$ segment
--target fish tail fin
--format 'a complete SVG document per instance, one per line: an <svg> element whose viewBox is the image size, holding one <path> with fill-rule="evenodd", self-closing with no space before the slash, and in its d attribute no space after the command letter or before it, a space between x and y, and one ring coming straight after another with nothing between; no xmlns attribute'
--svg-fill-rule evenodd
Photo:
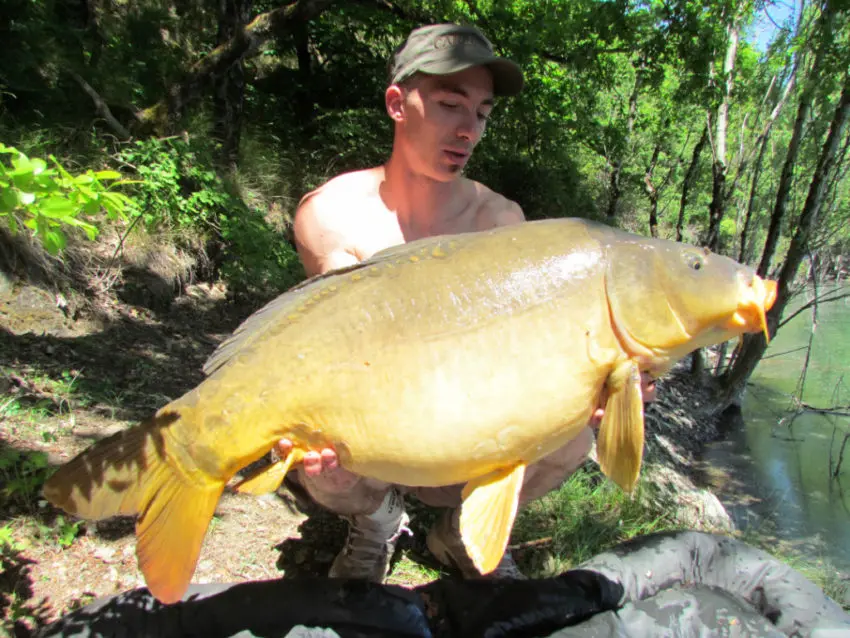
<svg viewBox="0 0 850 638"><path fill-rule="evenodd" d="M644 422L640 372L636 363L629 361L622 364L612 372L608 381L609 395L597 438L597 454L601 471L627 492L631 492L637 482L642 462L644 442Z"/></svg>
<svg viewBox="0 0 850 638"><path fill-rule="evenodd" d="M174 412L162 413L140 425L99 441L57 470L44 485L43 494L49 502L73 515L90 520L98 520L118 515L137 515L136 529L138 562L151 593L162 602L171 603L181 598L191 580L205 534L226 482L195 470L190 472L180 466L178 459L168 456L162 429L180 417Z"/></svg>

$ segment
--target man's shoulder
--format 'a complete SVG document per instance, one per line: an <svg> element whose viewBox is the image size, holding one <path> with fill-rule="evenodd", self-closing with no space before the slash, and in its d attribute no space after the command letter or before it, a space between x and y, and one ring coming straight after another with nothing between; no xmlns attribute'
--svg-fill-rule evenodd
<svg viewBox="0 0 850 638"><path fill-rule="evenodd" d="M478 182L469 179L471 187L475 189L475 197L477 202L476 221L476 227L480 230L517 223L525 221L525 215L520 205L514 201Z"/></svg>
<svg viewBox="0 0 850 638"><path fill-rule="evenodd" d="M324 224L333 224L341 222L351 217L352 209L357 208L360 203L365 203L376 193L380 183L380 168L371 168L344 173L329 180L320 186L304 195L298 205L296 212L296 221L308 219L319 219Z"/></svg>

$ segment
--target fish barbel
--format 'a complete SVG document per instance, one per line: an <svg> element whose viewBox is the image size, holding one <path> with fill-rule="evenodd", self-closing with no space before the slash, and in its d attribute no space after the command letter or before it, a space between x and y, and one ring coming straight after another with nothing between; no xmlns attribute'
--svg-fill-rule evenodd
<svg viewBox="0 0 850 638"><path fill-rule="evenodd" d="M357 474L408 487L464 484L460 534L472 560L484 574L495 568L508 542L526 467L571 441L587 424L603 396L607 397L596 443L601 471L628 491L639 476L644 440L640 371L659 376L692 350L767 328L765 313L775 299L776 285L730 259L693 246L635 235L580 218L532 221L481 232L421 239L382 251L364 262L304 281L249 317L207 361L204 381L138 425L95 444L59 469L44 485L46 499L71 514L87 519L136 514L137 558L151 593L166 604L180 599L191 580L207 528L225 486L242 468L264 456L284 436L294 442L290 456L239 483L238 490L253 493L274 489L288 469L310 450L333 446L343 467Z"/></svg>

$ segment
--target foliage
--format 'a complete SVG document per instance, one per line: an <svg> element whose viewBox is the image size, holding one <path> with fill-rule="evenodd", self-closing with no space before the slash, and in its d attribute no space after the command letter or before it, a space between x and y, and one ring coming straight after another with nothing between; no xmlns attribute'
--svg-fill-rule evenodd
<svg viewBox="0 0 850 638"><path fill-rule="evenodd" d="M271 228L260 209L248 205L232 181L222 176L213 159L213 148L198 138L170 137L172 138L138 140L122 148L118 154L119 161L132 168L138 178L134 191L134 213L149 231L166 230L206 237L213 243L220 242L222 247L221 274L243 291L249 289L286 288L304 277L297 256L281 233Z"/></svg>
<svg viewBox="0 0 850 638"><path fill-rule="evenodd" d="M534 551L523 559L544 576L551 576L570 568L619 543L641 535L663 531L680 529L671 516L670 511L641 497L644 488L640 482L633 496L629 496L603 476L598 469L586 466L571 476L560 489L530 504L518 514L511 542L519 543L550 539L542 553Z"/></svg>
<svg viewBox="0 0 850 638"><path fill-rule="evenodd" d="M0 475L3 487L0 491L0 503L5 507L11 503L26 509L32 508L35 500L50 472L46 454L39 452L27 453L10 448L1 448L0 453Z"/></svg>
<svg viewBox="0 0 850 638"><path fill-rule="evenodd" d="M130 201L125 195L111 189L124 183L119 172L108 170L94 171L90 169L73 177L52 154L48 157L53 165L51 169L43 159L28 157L18 150L0 143L0 218L4 218L13 234L27 228L34 232L47 250L55 255L66 246L66 227L80 228L93 241L98 234L96 215L104 210L108 219L123 218Z"/></svg>

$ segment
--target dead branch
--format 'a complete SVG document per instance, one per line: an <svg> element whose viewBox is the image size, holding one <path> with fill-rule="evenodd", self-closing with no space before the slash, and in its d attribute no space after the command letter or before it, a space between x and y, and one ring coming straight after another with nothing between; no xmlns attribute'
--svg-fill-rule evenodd
<svg viewBox="0 0 850 638"><path fill-rule="evenodd" d="M93 100L97 114L102 117L111 130L116 133L119 138L123 140L127 140L131 137L131 133L115 118L107 104L95 89L88 84L81 76L71 69L67 69L67 73L72 77L89 96Z"/></svg>
<svg viewBox="0 0 850 638"><path fill-rule="evenodd" d="M518 543L508 546L508 549L512 551L519 551L530 548L535 547L543 546L551 544L553 541L553 537L545 537L539 539Z"/></svg>
<svg viewBox="0 0 850 638"><path fill-rule="evenodd" d="M777 330L789 322L802 312L809 308L816 303L821 304L839 300L850 297L850 292L838 294L834 296L828 296L835 293L831 292L829 293L824 293L824 298L815 298L802 306L789 316L783 319L777 326Z"/></svg>

